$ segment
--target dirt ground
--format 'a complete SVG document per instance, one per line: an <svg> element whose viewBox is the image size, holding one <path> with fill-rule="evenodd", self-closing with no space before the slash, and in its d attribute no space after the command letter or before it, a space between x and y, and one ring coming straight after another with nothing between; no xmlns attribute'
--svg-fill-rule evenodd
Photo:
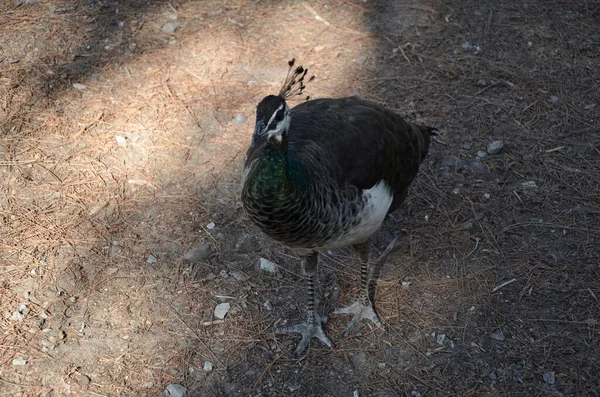
<svg viewBox="0 0 600 397"><path fill-rule="evenodd" d="M0 2L0 396L157 396L170 383L185 385L189 396L517 396L600 396L600 5L598 1L353 0L217 1L12 0ZM376 306L386 326L385 332L365 324L344 339L336 337L349 319L331 315L325 327L337 346L332 350L314 340L304 358L292 360L297 337L272 334L274 325L304 320L305 290L297 256L261 235L244 214L239 200L241 167L253 128L255 107L262 96L276 92L285 76L287 59L294 57L317 76L305 92L313 97L360 95L386 105L408 118L441 130L404 206L389 219L376 239L374 257L386 246L394 232L401 232L401 247L377 273ZM323 314L350 301L360 268L349 249L324 254L319 273L319 309ZM213 321L215 305L228 302L231 309L223 321ZM497 139L505 145L498 154L485 155L486 146ZM275 274L260 270L259 257L278 264Z"/></svg>

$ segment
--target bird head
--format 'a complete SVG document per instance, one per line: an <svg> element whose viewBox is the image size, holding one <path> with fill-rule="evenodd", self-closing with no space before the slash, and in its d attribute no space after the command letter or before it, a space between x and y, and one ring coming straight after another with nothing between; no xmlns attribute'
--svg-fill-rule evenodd
<svg viewBox="0 0 600 397"><path fill-rule="evenodd" d="M289 69L283 85L278 95L269 95L262 99L257 108L256 113L256 122L254 136L254 141L260 137L267 136L268 140L274 139L278 142L281 143L289 128L290 122L290 110L285 100L294 96L302 94L305 87L305 76L309 70L302 66L294 67L295 59L293 59L288 62ZM315 76L311 76L307 81L312 81Z"/></svg>
<svg viewBox="0 0 600 397"><path fill-rule="evenodd" d="M281 143L284 134L286 134L290 124L290 111L284 97L277 95L269 95L262 99L256 110L256 122L254 135L255 139L259 137L267 136L268 139L274 139Z"/></svg>

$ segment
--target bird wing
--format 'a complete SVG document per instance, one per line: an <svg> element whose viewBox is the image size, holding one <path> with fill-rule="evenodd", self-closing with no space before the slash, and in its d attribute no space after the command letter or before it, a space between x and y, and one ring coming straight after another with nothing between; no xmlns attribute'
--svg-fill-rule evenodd
<svg viewBox="0 0 600 397"><path fill-rule="evenodd" d="M371 188L383 178L394 193L394 201L390 210L394 210L404 199L409 186L416 175L420 164L427 154L432 128L409 123L391 111L375 103L355 97L334 99L319 99L305 102L291 109L292 119L288 136L289 142L288 150L289 158L298 158L302 163L318 161L323 169L315 168L316 172L330 172L340 186L350 185L362 190Z"/></svg>

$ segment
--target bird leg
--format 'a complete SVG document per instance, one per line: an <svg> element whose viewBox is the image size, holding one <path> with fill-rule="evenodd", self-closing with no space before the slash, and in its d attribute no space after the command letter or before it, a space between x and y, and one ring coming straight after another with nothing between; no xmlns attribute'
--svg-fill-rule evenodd
<svg viewBox="0 0 600 397"><path fill-rule="evenodd" d="M315 309L316 302L314 277L316 273L318 258L318 253L313 253L303 258L302 265L306 277L308 290L307 315L307 319L306 323L277 328L273 331L276 333L299 333L302 337L301 341L294 352L294 358L298 359L301 354L305 351L309 344L310 340L314 337L318 339L329 347L333 347L333 342L327 336L322 328L322 322L321 318Z"/></svg>
<svg viewBox="0 0 600 397"><path fill-rule="evenodd" d="M371 241L367 240L366 242L353 245L354 250L358 253L361 261L361 293L358 299L353 303L346 307L334 310L333 314L353 314L353 318L342 332L340 336L344 338L358 323L361 319L368 319L378 327L385 329L376 312L371 301L369 290L370 277L369 276L369 257ZM380 267L386 261L388 256L393 250L397 241L396 237L388 246L382 255L378 258L377 263Z"/></svg>

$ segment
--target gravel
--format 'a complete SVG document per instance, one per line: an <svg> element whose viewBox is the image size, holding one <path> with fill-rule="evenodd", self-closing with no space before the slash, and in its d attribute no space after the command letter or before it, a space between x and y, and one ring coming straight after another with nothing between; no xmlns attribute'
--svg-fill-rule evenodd
<svg viewBox="0 0 600 397"><path fill-rule="evenodd" d="M246 120L246 118L244 114L236 114L233 119L233 121L237 124L243 124Z"/></svg>
<svg viewBox="0 0 600 397"><path fill-rule="evenodd" d="M22 357L19 357L12 360L12 365L15 366L23 366L27 364L27 360L26 359Z"/></svg>
<svg viewBox="0 0 600 397"><path fill-rule="evenodd" d="M497 154L501 152L503 149L504 145L503 141L499 140L495 140L490 142L489 142L487 146L487 153L491 155Z"/></svg>
<svg viewBox="0 0 600 397"><path fill-rule="evenodd" d="M162 27L162 31L168 34L173 34L178 28L178 27L177 23L173 22L169 22Z"/></svg>
<svg viewBox="0 0 600 397"><path fill-rule="evenodd" d="M275 273L276 271L277 265L274 263L266 259L261 257L260 260L260 269L267 272L271 273Z"/></svg>
<svg viewBox="0 0 600 397"><path fill-rule="evenodd" d="M181 385L177 384L169 384L166 388L164 393L161 394L166 397L184 397L187 393L187 388Z"/></svg>
<svg viewBox="0 0 600 397"><path fill-rule="evenodd" d="M493 339L497 341L503 341L505 340L505 336L503 332L500 330L498 330L493 332L488 336Z"/></svg>
<svg viewBox="0 0 600 397"><path fill-rule="evenodd" d="M221 303L216 306L214 310L214 317L218 319L224 319L231 307L230 303L224 302L226 303Z"/></svg>
<svg viewBox="0 0 600 397"><path fill-rule="evenodd" d="M11 318L11 319L19 321L22 321L25 317L30 311L29 306L28 308L28 303L24 303L20 305L16 311L12 313Z"/></svg>
<svg viewBox="0 0 600 397"><path fill-rule="evenodd" d="M556 380L555 377L555 373L552 371L551 371L543 374L543 378L544 382L551 385L555 384Z"/></svg>

